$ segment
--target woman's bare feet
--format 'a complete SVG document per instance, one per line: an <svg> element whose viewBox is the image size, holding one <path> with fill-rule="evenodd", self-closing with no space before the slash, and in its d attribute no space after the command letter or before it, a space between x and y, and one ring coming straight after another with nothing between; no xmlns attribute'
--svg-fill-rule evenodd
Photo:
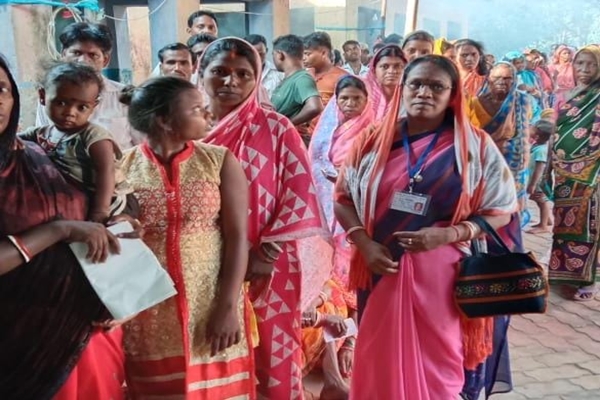
<svg viewBox="0 0 600 400"><path fill-rule="evenodd" d="M525 232L532 234L551 233L552 231L552 226L548 226L534 225L536 226L532 226L531 229L530 229Z"/></svg>
<svg viewBox="0 0 600 400"><path fill-rule="evenodd" d="M581 302L589 301L593 300L596 295L599 292L600 288L595 284L578 288L576 292L573 296L573 300L578 301L583 301Z"/></svg>

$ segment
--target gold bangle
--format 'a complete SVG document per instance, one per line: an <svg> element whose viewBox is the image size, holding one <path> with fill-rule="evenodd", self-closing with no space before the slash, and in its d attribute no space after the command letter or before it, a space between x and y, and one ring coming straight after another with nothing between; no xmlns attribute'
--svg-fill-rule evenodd
<svg viewBox="0 0 600 400"><path fill-rule="evenodd" d="M456 236L455 242L459 242L460 240L460 231L457 226L451 225L450 228L455 232Z"/></svg>
<svg viewBox="0 0 600 400"><path fill-rule="evenodd" d="M467 240L471 240L474 236L475 233L471 224L467 221L463 221L458 224L464 226L467 230L467 237L464 239Z"/></svg>

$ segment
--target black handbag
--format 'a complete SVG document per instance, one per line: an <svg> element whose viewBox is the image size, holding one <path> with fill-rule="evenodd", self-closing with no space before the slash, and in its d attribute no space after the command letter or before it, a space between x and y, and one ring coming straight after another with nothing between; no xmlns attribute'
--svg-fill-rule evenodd
<svg viewBox="0 0 600 400"><path fill-rule="evenodd" d="M461 313L468 318L473 318L532 313L544 313L547 306L548 285L543 268L531 253L513 253L493 228L482 217L477 217L470 220L476 224L503 249L502 254L494 255L481 252L481 246L476 245L477 240L473 241L473 255L465 258L461 262L460 269L455 288L455 301Z"/></svg>

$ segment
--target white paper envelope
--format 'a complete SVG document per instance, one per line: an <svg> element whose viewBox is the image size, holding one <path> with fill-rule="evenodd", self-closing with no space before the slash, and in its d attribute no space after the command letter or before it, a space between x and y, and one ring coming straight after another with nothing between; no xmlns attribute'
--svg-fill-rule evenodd
<svg viewBox="0 0 600 400"><path fill-rule="evenodd" d="M141 239L119 239L121 247L120 255L111 254L103 264L93 264L86 257L88 246L82 243L71 243L70 247L78 260L86 276L100 299L114 318L118 320L132 316L153 306L177 294L172 280L150 249L145 245ZM114 234L130 232L134 229L129 222L124 222L107 228Z"/></svg>
<svg viewBox="0 0 600 400"><path fill-rule="evenodd" d="M347 327L347 330L345 335L338 337L336 337L332 336L330 332L326 329L324 329L324 342L329 343L336 340L339 340L347 338L347 337L356 336L358 332L357 326L352 318L349 318L345 320L344 321Z"/></svg>

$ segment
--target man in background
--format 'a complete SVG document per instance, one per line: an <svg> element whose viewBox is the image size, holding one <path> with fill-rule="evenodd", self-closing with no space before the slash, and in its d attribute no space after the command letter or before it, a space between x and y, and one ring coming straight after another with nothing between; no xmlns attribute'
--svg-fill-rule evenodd
<svg viewBox="0 0 600 400"><path fill-rule="evenodd" d="M108 66L110 62L113 43L113 38L107 26L100 24L84 22L70 24L64 29L59 38L62 46L62 61L82 63L91 66L103 78L104 88L100 95L100 100L91 117L90 122L100 125L112 133L115 140L122 149L128 149L142 142L142 136L131 128L127 118L128 108L118 100L124 85L102 76L102 70ZM45 107L38 103L36 119L36 126L44 126L52 124L45 112Z"/></svg>
<svg viewBox="0 0 600 400"><path fill-rule="evenodd" d="M207 34L218 38L218 22L215 14L209 11L199 10L194 12L188 17L187 24L188 27L186 31L190 36L190 40L194 35ZM152 77L161 76L160 65L157 65L150 75ZM194 84L197 80L196 73L195 72L191 80Z"/></svg>
<svg viewBox="0 0 600 400"><path fill-rule="evenodd" d="M322 112L323 106L314 78L303 68L303 58L304 48L303 41L300 37L293 35L285 35L276 39L273 44L273 58L276 68L285 75L282 82L275 90L272 97L273 104L277 112L288 117L297 128L306 144L308 144L310 137L308 133L308 124Z"/></svg>
<svg viewBox="0 0 600 400"><path fill-rule="evenodd" d="M342 68L347 71L347 72L356 76L365 76L368 72L368 67L362 63L361 58L361 51L360 42L353 40L349 40L344 43L342 47L345 63Z"/></svg>
<svg viewBox="0 0 600 400"><path fill-rule="evenodd" d="M254 46L260 56L262 63L262 73L261 84L265 89L269 98L273 97L273 93L283 80L284 78L284 74L278 71L276 67L272 63L267 60L268 48L266 39L263 35L253 34L246 37L245 40Z"/></svg>
<svg viewBox="0 0 600 400"><path fill-rule="evenodd" d="M314 78L324 107L326 107L329 101L333 96L337 82L341 77L349 74L343 69L333 65L331 58L333 48L330 36L325 32L315 32L305 37L304 42L304 56L303 61L304 65ZM309 126L308 135L311 135L316 125L317 119L314 119Z"/></svg>
<svg viewBox="0 0 600 400"><path fill-rule="evenodd" d="M347 72L341 68L334 66L331 60L331 55L333 48L330 36L325 32L315 32L305 37L304 42L304 53L303 62L305 67L314 76L324 106L326 106L333 95L337 82L342 76L347 75Z"/></svg>
<svg viewBox="0 0 600 400"><path fill-rule="evenodd" d="M189 81L191 80L194 69L195 60L193 54L187 45L180 43L174 43L166 46L161 49L158 54L160 64L161 76L176 76Z"/></svg>
<svg viewBox="0 0 600 400"><path fill-rule="evenodd" d="M191 14L188 18L187 24L188 26L187 31L190 36L196 35L202 33L210 34L218 38L218 22L215 14L209 11L202 10L198 10Z"/></svg>
<svg viewBox="0 0 600 400"><path fill-rule="evenodd" d="M198 60L202 54L205 48L211 43L218 39L216 36L206 33L201 33L190 37L187 42L187 46L191 51L195 59Z"/></svg>

